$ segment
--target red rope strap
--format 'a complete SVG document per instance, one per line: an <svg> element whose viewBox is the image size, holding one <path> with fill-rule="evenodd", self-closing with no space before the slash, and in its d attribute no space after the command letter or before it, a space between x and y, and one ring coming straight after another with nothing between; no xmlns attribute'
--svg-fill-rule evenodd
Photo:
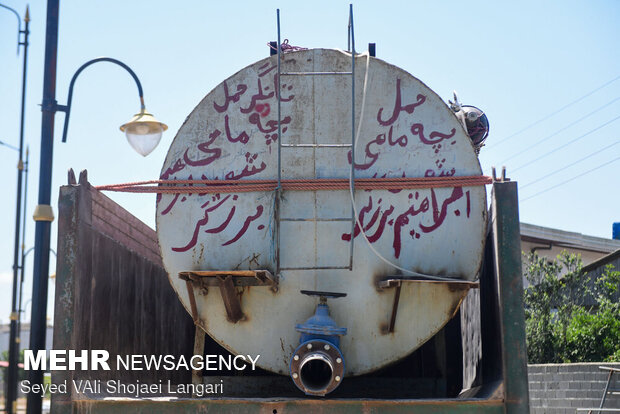
<svg viewBox="0 0 620 414"><path fill-rule="evenodd" d="M168 194L191 193L233 193L267 191L274 191L277 187L277 180L152 180L140 182L97 186L96 190L141 193L164 193ZM355 178L355 188L366 190L379 189L390 190L414 189L448 187L480 186L492 183L492 178L487 176L464 176L460 177L388 178ZM288 179L280 181L283 190L303 191L322 190L348 190L350 185L348 179Z"/></svg>

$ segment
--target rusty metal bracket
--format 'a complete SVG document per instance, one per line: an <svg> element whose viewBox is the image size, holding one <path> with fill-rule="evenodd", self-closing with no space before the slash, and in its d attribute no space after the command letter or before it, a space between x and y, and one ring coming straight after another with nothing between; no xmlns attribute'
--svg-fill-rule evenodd
<svg viewBox="0 0 620 414"><path fill-rule="evenodd" d="M186 285L190 302L191 314L195 325L199 324L198 323L198 315L197 308L194 291L191 281L187 280L186 281Z"/></svg>
<svg viewBox="0 0 620 414"><path fill-rule="evenodd" d="M270 286L272 290L277 291L278 279L271 274L268 270L240 270L222 271L218 270L216 271L187 271L179 272L179 277L183 280L190 280L196 285L200 287L219 286L218 277L227 276L231 276L232 280L234 286Z"/></svg>
<svg viewBox="0 0 620 414"><path fill-rule="evenodd" d="M216 277L218 281L221 294L227 314L227 318L230 322L235 323L245 318L241 308L241 303L233 282L233 277L229 275L222 276L218 274Z"/></svg>
<svg viewBox="0 0 620 414"><path fill-rule="evenodd" d="M501 176L502 177L497 177L496 172L496 167L492 166L492 176L493 182L500 182L500 183L512 181L510 179L506 177L506 167L502 165Z"/></svg>
<svg viewBox="0 0 620 414"><path fill-rule="evenodd" d="M396 287L394 297L392 312L390 319L390 322L388 327L388 331L389 333L393 333L395 324L401 291L402 284L399 283Z"/></svg>
<svg viewBox="0 0 620 414"><path fill-rule="evenodd" d="M419 283L423 283L444 284L448 285L451 289L458 290L464 289L479 288L479 283L459 279L451 280L427 280L414 276L410 277L404 276L391 276L377 281L377 286L379 289L383 289L401 286L402 282Z"/></svg>
<svg viewBox="0 0 620 414"><path fill-rule="evenodd" d="M444 284L448 286L450 290L461 290L466 291L473 288L479 288L479 283L456 279L454 280L434 280L424 279L422 275L418 276L389 276L376 282L379 289L396 288L395 290L391 316L387 329L387 333L393 333L395 325L401 292L402 284L403 282L414 283L425 283Z"/></svg>
<svg viewBox="0 0 620 414"><path fill-rule="evenodd" d="M270 287L272 291L277 292L278 288L277 277L274 277L268 270L240 270L222 271L218 270L216 271L187 271L179 272L179 278L186 281L190 302L191 311L195 324L198 320L198 312L196 303L194 290L197 288L203 291L208 291L208 287L219 287L227 314L227 318L231 323L235 323L245 318L237 291L237 287L258 286Z"/></svg>

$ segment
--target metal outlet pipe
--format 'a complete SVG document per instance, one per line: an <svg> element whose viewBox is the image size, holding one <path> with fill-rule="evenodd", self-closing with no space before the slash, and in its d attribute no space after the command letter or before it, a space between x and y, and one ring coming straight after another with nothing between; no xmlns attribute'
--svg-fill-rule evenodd
<svg viewBox="0 0 620 414"><path fill-rule="evenodd" d="M331 392L337 388L342 381L345 367L343 356L337 346L330 342L319 339L303 342L295 351L291 360L290 367L290 375L297 387L307 395L323 396Z"/></svg>

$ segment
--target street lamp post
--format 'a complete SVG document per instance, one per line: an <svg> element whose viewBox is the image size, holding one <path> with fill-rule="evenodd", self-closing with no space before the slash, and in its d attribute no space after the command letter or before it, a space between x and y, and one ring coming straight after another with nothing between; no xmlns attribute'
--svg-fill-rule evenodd
<svg viewBox="0 0 620 414"><path fill-rule="evenodd" d="M17 334L18 342L20 342L21 335L22 331L22 323L21 325L22 317L22 313L25 318L26 311L26 307L33 300L29 299L22 307L23 293L24 274L25 264L25 260L27 255L34 250L34 247L29 248L28 250L24 251L24 244L22 244L22 256L21 277L19 293L18 314L19 314L18 319ZM57 255L55 250L50 248L50 251L54 254L55 258Z"/></svg>
<svg viewBox="0 0 620 414"><path fill-rule="evenodd" d="M162 134L168 127L154 118L152 114L146 112L143 95L143 90L140 82L137 76L131 68L119 60L108 57L100 57L91 60L85 63L76 71L71 80L68 94L67 105L55 105L56 110L65 112L65 119L62 142L66 142L73 91L76 79L84 69L96 63L103 62L113 63L125 69L132 77L137 85L140 102L140 112L134 115L132 119L120 127L121 131L125 132L129 144L139 153L144 156L148 155L158 144L161 138Z"/></svg>
<svg viewBox="0 0 620 414"><path fill-rule="evenodd" d="M126 69L137 83L140 96L141 108L139 113L129 122L121 127L130 143L139 136L145 136L151 144L145 145L141 154L146 155L154 148L153 141L159 142L162 133L167 127L145 111L140 82L131 69L121 62L110 58L99 58L88 62L78 69L72 79L67 106L58 105L56 101L56 71L58 35L59 0L47 0L46 39L44 66L44 78L42 108L41 145L38 204L33 215L36 222L35 229L35 240L31 321L30 348L35 353L40 350L45 350L46 317L48 286L50 237L51 223L54 217L50 202L53 153L54 121L56 112L61 111L66 113L65 126L66 130L70 109L72 89L76 78L87 66L102 61L114 63ZM27 414L40 414L42 407L42 396L38 393L28 393ZM43 370L30 370L29 375L30 384L43 384Z"/></svg>
<svg viewBox="0 0 620 414"><path fill-rule="evenodd" d="M7 383L6 408L8 413L13 414L16 410L17 383L18 367L19 343L17 337L17 318L18 320L17 303L18 272L19 266L20 238L21 234L20 223L22 216L22 185L24 165L23 160L23 146L25 111L27 57L29 26L30 19L28 6L27 5L24 20L25 24L25 28L21 30L21 19L18 13L10 7L0 4L0 7L4 8L12 12L17 16L18 22L18 40L17 49L19 54L19 47L23 45L23 67L22 84L21 117L20 121L19 156L17 167L17 186L16 209L15 240L14 251L12 296L10 322L9 350ZM23 41L20 39L23 33Z"/></svg>
<svg viewBox="0 0 620 414"><path fill-rule="evenodd" d="M24 270L25 256L34 249L34 247L25 252L26 216L26 206L28 182L29 149L27 146L26 151L26 158L23 164L23 173L25 173L25 178L23 196L24 205L22 209L23 214L21 216L22 221L21 226L21 264L17 267L20 271L19 287L17 288L18 296L16 338L9 338L9 348L12 343L16 344L16 349L15 353L17 354L15 363L18 363L20 347L21 329L22 301L24 277ZM20 149L2 141L0 141L0 145L5 146L16 151ZM5 407L11 406L12 411L16 413L16 409L8 402L8 395L6 395ZM10 388L12 383L8 381L8 374L7 376L7 388ZM16 387L17 383L17 377L14 380ZM9 363L13 362L9 357ZM11 411L7 407L7 413ZM17 197L22 197L19 193ZM16 393L12 395L16 397ZM15 402L16 398L12 401Z"/></svg>
<svg viewBox="0 0 620 414"><path fill-rule="evenodd" d="M32 248L25 252L26 217L26 203L28 191L28 182L29 160L29 146L26 150L25 177L24 190L24 205L22 219L22 230L21 253L20 278L19 286L18 305L17 335L16 343L20 344L21 340L21 335L22 305L23 291L25 276L25 259L27 255L34 248Z"/></svg>

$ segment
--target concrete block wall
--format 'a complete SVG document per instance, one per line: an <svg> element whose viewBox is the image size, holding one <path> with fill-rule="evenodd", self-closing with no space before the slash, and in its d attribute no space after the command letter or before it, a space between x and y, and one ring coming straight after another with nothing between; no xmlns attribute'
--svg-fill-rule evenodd
<svg viewBox="0 0 620 414"><path fill-rule="evenodd" d="M536 364L528 365L528 371L530 406L532 414L561 414L576 413L576 408L594 408L599 407L608 377L609 371L600 370L598 366L605 366L620 369L620 363L580 363L576 364ZM605 404L604 408L620 408L620 395L609 395ZM614 373L610 388L620 389L620 373Z"/></svg>

